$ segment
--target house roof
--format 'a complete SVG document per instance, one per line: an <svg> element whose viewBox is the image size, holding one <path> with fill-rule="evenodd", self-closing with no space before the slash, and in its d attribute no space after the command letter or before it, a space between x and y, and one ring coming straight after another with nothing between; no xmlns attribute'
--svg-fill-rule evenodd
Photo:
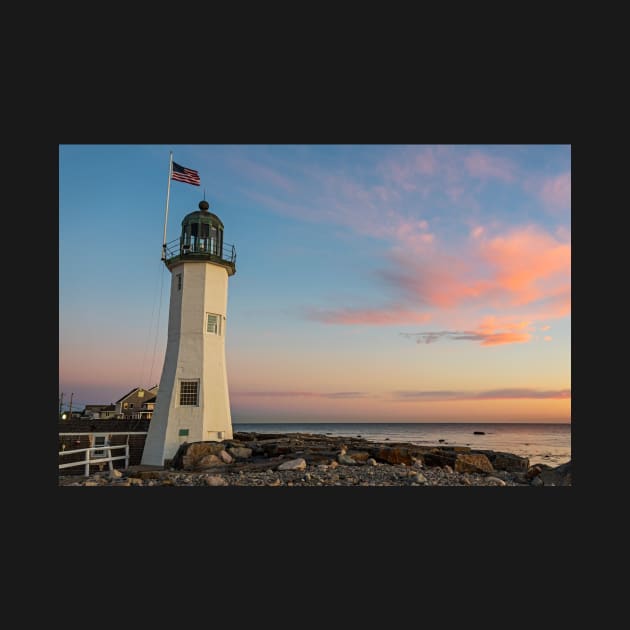
<svg viewBox="0 0 630 630"><path fill-rule="evenodd" d="M136 387L130 391L122 397L116 401L116 404L123 401L124 400L140 389L139 387Z"/></svg>
<svg viewBox="0 0 630 630"><path fill-rule="evenodd" d="M136 387L119 399L114 403L117 404L123 401L135 393L139 391L143 391L151 393L156 394L159 387L159 383L150 388L144 388Z"/></svg>

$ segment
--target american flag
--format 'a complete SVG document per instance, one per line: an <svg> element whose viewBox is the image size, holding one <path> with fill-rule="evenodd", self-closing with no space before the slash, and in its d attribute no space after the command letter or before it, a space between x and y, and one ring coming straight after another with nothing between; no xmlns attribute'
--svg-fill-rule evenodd
<svg viewBox="0 0 630 630"><path fill-rule="evenodd" d="M185 167L173 162L172 165L172 178L173 180L191 184L196 186L200 186L200 179L198 171Z"/></svg>

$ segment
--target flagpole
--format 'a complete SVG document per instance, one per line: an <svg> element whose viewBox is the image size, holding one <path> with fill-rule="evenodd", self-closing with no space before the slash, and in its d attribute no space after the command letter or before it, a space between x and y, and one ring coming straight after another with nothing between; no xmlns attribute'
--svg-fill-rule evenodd
<svg viewBox="0 0 630 630"><path fill-rule="evenodd" d="M170 192L170 188L172 176L173 152L170 150L169 169L168 182L167 191L165 213L164 229L162 251L162 256L161 260L164 261L166 260L166 237L167 223L169 204Z"/></svg>

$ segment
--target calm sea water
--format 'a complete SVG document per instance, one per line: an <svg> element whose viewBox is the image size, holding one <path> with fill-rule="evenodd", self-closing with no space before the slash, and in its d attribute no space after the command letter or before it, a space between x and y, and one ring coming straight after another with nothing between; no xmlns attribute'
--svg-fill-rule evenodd
<svg viewBox="0 0 630 630"><path fill-rule="evenodd" d="M571 424L474 423L240 423L234 422L233 427L234 431L266 433L286 433L301 432L342 436L360 436L368 440L380 441L405 442L422 445L455 445L506 452L529 457L531 463L545 463L555 467L571 459ZM483 431L484 435L476 435L473 431Z"/></svg>

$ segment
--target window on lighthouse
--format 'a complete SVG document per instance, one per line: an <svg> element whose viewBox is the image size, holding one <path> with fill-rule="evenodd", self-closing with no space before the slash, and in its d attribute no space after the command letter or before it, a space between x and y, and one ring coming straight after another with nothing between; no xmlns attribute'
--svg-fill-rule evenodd
<svg viewBox="0 0 630 630"><path fill-rule="evenodd" d="M198 406L198 381L181 381L180 386L180 406Z"/></svg>
<svg viewBox="0 0 630 630"><path fill-rule="evenodd" d="M207 313L207 317L206 332L211 334L220 335L220 324L221 318L218 314Z"/></svg>

